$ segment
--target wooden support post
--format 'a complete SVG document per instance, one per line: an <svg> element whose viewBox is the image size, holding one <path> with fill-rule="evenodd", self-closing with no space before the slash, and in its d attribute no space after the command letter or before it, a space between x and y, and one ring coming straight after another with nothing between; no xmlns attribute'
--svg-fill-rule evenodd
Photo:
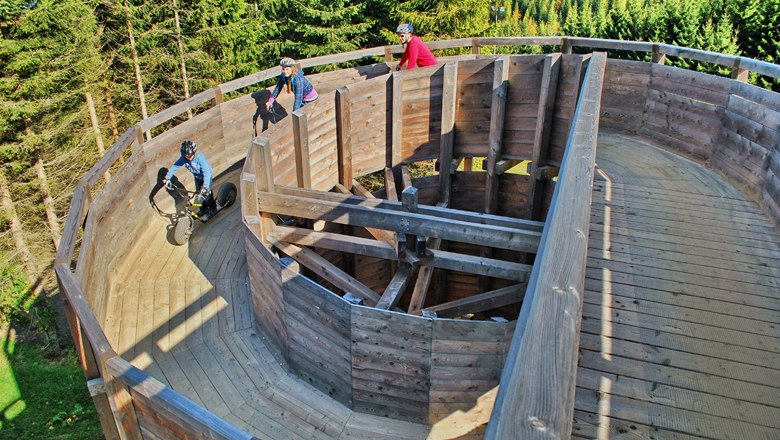
<svg viewBox="0 0 780 440"><path fill-rule="evenodd" d="M408 188L412 187L412 183L410 174L408 168L408 166L404 164L405 165L401 165L401 169L402 185L404 189L404 190Z"/></svg>
<svg viewBox="0 0 780 440"><path fill-rule="evenodd" d="M402 159L402 142L403 138L402 134L403 128L402 120L403 116L402 106L403 102L403 75L397 72L392 74L392 84L393 88L392 95L392 142L390 154L386 163L387 167L393 168L401 163Z"/></svg>
<svg viewBox="0 0 780 440"><path fill-rule="evenodd" d="M652 57L651 59L652 63L661 64L661 65L665 64L666 58L666 54L662 54L660 51L660 44L654 43L652 47Z"/></svg>
<svg viewBox="0 0 780 440"><path fill-rule="evenodd" d="M554 103L556 99L558 78L561 63L560 55L554 54L545 58L543 75L542 80L534 141L529 172L531 176L537 176L537 169L545 164L548 155L550 134L552 123ZM537 220L543 215L544 181L533 178L530 181L530 185L526 208L526 211L531 218Z"/></svg>
<svg viewBox="0 0 780 440"><path fill-rule="evenodd" d="M402 191L402 205L407 212L414 213L418 212L417 204L418 206L418 189L412 186L409 186ZM408 248L413 250L416 246L417 237L413 234L406 234L406 237L405 237Z"/></svg>
<svg viewBox="0 0 780 440"><path fill-rule="evenodd" d="M350 134L351 126L349 91L347 87L343 87L336 90L335 96L337 133L338 159L339 183L351 189L353 179L352 172L352 158Z"/></svg>
<svg viewBox="0 0 780 440"><path fill-rule="evenodd" d="M472 38L472 45L471 43L472 54L473 54L477 55L481 53L481 46L479 42L479 37L474 37L476 38Z"/></svg>
<svg viewBox="0 0 780 440"><path fill-rule="evenodd" d="M443 83L441 119L441 137L439 157L439 201L448 206L451 189L451 175L457 167L453 167L453 150L455 134L454 129L454 124L456 109L457 85L457 77L458 67L457 63L450 62L445 64L443 74Z"/></svg>
<svg viewBox="0 0 780 440"><path fill-rule="evenodd" d="M253 153L256 182L255 183L258 193L262 192L275 193L275 187L273 177L273 165L271 155L270 139L265 137L257 137L253 139L252 147L255 151ZM265 241L272 230L273 230L274 224L271 213L265 212L260 212L260 220L261 238Z"/></svg>
<svg viewBox="0 0 780 440"><path fill-rule="evenodd" d="M737 57L732 68L731 74L731 78L741 82L748 82L749 76L749 70L740 67L741 63L741 58Z"/></svg>
<svg viewBox="0 0 780 440"><path fill-rule="evenodd" d="M387 63L393 62L393 55L392 50L390 46L385 46L384 49L384 62Z"/></svg>
<svg viewBox="0 0 780 440"><path fill-rule="evenodd" d="M395 177L392 168L386 167L384 171L384 176L386 196L387 200L398 201L398 196L397 189L395 181Z"/></svg>
<svg viewBox="0 0 780 440"><path fill-rule="evenodd" d="M498 195L498 186L499 176L495 171L496 162L500 157L502 145L502 137L504 126L505 107L507 91L508 63L504 58L499 58L494 61L494 77L493 77L490 127L488 145L488 151L486 159L487 166L485 168L487 172L485 188L485 193L484 212L488 214L494 214L497 205Z"/></svg>
<svg viewBox="0 0 780 440"><path fill-rule="evenodd" d="M563 39L562 37L561 53L566 54L571 54L572 52L572 43L570 39L565 37Z"/></svg>
<svg viewBox="0 0 780 440"><path fill-rule="evenodd" d="M294 140L296 171L297 181L299 188L311 188L310 156L309 151L308 123L307 116L303 108L292 112L292 121Z"/></svg>
<svg viewBox="0 0 780 440"><path fill-rule="evenodd" d="M464 171L472 171L473 163L473 158L471 157L467 157L463 158L463 165Z"/></svg>

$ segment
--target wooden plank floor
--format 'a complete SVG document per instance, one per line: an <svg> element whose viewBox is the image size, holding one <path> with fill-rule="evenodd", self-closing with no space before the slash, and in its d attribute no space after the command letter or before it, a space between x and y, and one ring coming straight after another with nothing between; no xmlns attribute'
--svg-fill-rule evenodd
<svg viewBox="0 0 780 440"><path fill-rule="evenodd" d="M780 431L780 236L755 203L715 173L697 164L631 137L602 133L596 158L599 169L594 183L591 228L584 299L573 436L585 438L646 438L779 439Z"/></svg>
<svg viewBox="0 0 780 440"><path fill-rule="evenodd" d="M239 206L232 206L206 224L198 224L189 244L178 247L170 244L167 220L156 217L125 258L122 269L114 279L104 328L116 351L135 365L200 405L260 439L419 439L428 437L431 429L427 426L353 412L288 372L285 365L279 364L254 329ZM238 170L224 177L237 184Z"/></svg>

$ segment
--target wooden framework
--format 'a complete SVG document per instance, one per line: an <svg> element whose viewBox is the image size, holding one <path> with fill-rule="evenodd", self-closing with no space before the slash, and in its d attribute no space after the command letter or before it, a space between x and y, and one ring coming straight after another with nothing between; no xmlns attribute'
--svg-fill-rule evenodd
<svg viewBox="0 0 780 440"><path fill-rule="evenodd" d="M148 189L156 184L158 167L172 161L172 153L164 146L184 137L214 133L210 158L220 171L245 158L246 137L233 127L222 127L225 120L243 127L251 127L250 99L223 100L224 95L272 77L274 68L212 88L132 126L76 186L54 265L71 327L107 438L139 438L143 435L225 438L252 438L116 356L101 326L108 312L109 272L123 262L112 252L127 249L144 225L121 220L116 214L146 204ZM746 70L780 78L776 64L662 44L559 37L539 38L472 38L429 44L434 49L470 46L477 54L483 45L559 45L562 49L560 72L568 68L570 48L579 47L647 51L658 64L607 62L601 111L603 128L630 131L661 139L693 156L710 160L714 166L752 191L775 220L780 217L780 192L777 145L765 134L777 128L778 96L734 80L718 79L661 65L666 56L677 56L733 67L735 79L744 80ZM273 200L281 182L315 190L340 184L349 189L353 177L367 171L364 165L348 160L355 157L356 138L345 134L343 122L338 137L337 160L333 161L336 182L317 181L303 164L315 127L305 111L295 117L294 144L299 160L290 159L284 173L276 173L278 164L270 165L265 157L248 158L241 179L242 210L247 232L282 242L292 232L275 224L272 216L260 214L266 197ZM496 414L487 433L490 438L500 432L525 432L534 437L550 430L567 437L572 418L573 395L553 393L552 383L567 389L577 343L568 337L549 346L564 346L564 356L551 359L556 364L545 370L561 372L556 382L538 382L537 393L526 395L525 383L507 369L502 382L514 384L497 400ZM298 246L324 238L332 247L351 246L362 255L391 259L410 266L435 267L435 262L420 264L420 260L453 262L435 241L451 237L417 223L413 231L385 222L387 230L426 237L425 247L434 257L419 258L414 252L400 252L396 235L380 244L345 239L332 231L298 232ZM476 157L454 145L451 157L448 148L459 135L447 117L457 102L451 93L462 73L457 66L443 68L443 100L438 145L439 170L446 170L438 183L441 187L452 175L454 158ZM555 313L556 309L538 300L526 300L509 359L537 359L537 369L547 352L524 353L533 334L541 335L558 320L533 320L537 313ZM391 204L393 191L388 191L387 201L363 199L343 212L368 216L372 221L378 212L395 219L434 220L438 217L417 204L417 213L408 212L413 204ZM386 170L387 188L394 188L404 158L403 123L393 137L390 161L384 159L374 170ZM373 56L390 57L401 50L399 45L302 60L302 68ZM210 102L215 106L174 128L146 141L140 136L186 112ZM463 218L472 234L488 231L500 234L521 230L523 237L533 235L530 226L486 224ZM513 239L497 247L524 252L537 250L546 262L546 240ZM540 152L536 176L554 176L557 133L551 132L549 160L545 163ZM91 190L128 149L134 153L93 200ZM354 113L347 110L356 98L351 91L341 95L339 119L346 121ZM530 422L526 419L508 420L501 415L518 410L544 414ZM560 400L562 411L546 412L541 404L552 393ZM560 90L573 75L558 77L557 95L549 94L542 102L563 100ZM486 304L504 297L498 288L481 298ZM496 175L507 162L518 159L497 157L492 169ZM628 84L610 69L627 71L635 76ZM338 73L339 87L361 77ZM682 119L663 118L678 108L686 108ZM511 394L532 400L513 407ZM551 66L546 76L552 85L554 58L546 58ZM694 78L702 85L693 88L679 86ZM552 120L561 121L560 105L552 110ZM537 292L539 280L532 275L528 286ZM355 406L361 409L373 408L369 402L361 401ZM106 246L107 229L116 240ZM388 71L386 66L368 75L381 75ZM334 201L320 200L316 205L324 208ZM404 110L393 101L393 115ZM543 104L536 115L550 115ZM260 140L257 148L274 148ZM440 304L456 311L458 304ZM537 293L526 293L526 298L540 298ZM567 123L577 132L573 117ZM693 118L706 124L687 124ZM274 170L274 174L262 174L261 169ZM404 282L404 268L396 284ZM500 244L481 237L487 245ZM413 312L423 304L418 298ZM255 239L252 246L265 246ZM533 375L532 369L519 374Z"/></svg>

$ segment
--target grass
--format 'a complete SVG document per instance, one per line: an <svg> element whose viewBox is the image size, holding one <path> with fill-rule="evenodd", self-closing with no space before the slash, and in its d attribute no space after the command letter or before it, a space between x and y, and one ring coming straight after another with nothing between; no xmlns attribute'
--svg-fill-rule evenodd
<svg viewBox="0 0 780 440"><path fill-rule="evenodd" d="M90 440L103 438L102 431L92 400L87 389L83 373L73 350L58 353L56 358L52 359L37 341L22 342L16 340L12 331L3 333L6 337L0 340L0 416L0 439L57 439Z"/></svg>

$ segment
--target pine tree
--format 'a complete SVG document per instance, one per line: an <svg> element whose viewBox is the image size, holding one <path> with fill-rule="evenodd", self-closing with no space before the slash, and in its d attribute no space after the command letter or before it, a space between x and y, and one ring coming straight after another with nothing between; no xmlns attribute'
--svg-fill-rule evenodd
<svg viewBox="0 0 780 440"><path fill-rule="evenodd" d="M357 2L345 0L288 0L272 2L269 6L270 16L279 21L280 45L280 56L289 56L295 58L306 58L358 49L366 39L366 33L373 23L364 19L365 2Z"/></svg>
<svg viewBox="0 0 780 440"><path fill-rule="evenodd" d="M487 3L483 0L408 0L398 4L394 14L397 21L409 23L414 26L415 33L422 36L426 39L437 39L456 38L483 35L490 25L490 11Z"/></svg>

